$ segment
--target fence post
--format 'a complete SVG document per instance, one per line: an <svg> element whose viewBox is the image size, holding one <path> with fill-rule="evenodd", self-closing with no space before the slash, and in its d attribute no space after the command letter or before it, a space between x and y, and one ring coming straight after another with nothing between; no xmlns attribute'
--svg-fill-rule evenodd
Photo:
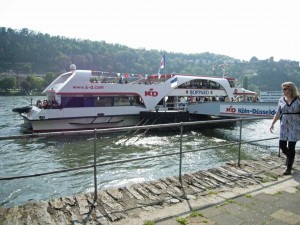
<svg viewBox="0 0 300 225"><path fill-rule="evenodd" d="M97 198L97 165L96 167L97 161L96 146L96 129L94 129L94 203L96 202Z"/></svg>
<svg viewBox="0 0 300 225"><path fill-rule="evenodd" d="M180 156L179 171L179 179L181 183L182 181L182 144L183 128L183 124L181 121L180 132Z"/></svg>
<svg viewBox="0 0 300 225"><path fill-rule="evenodd" d="M238 158L238 165L240 168L241 154L241 146L242 132L242 119L240 119L240 130L239 139L239 143Z"/></svg>

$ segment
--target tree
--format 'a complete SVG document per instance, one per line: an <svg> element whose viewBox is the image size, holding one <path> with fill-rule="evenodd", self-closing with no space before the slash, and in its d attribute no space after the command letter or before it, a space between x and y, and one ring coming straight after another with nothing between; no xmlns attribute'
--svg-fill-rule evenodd
<svg viewBox="0 0 300 225"><path fill-rule="evenodd" d="M31 89L32 90L36 90L41 91L44 87L44 80L42 78L38 77L35 76L35 75L31 75L27 77L26 80L30 83Z"/></svg>
<svg viewBox="0 0 300 225"><path fill-rule="evenodd" d="M248 78L246 75L243 80L243 88L248 89Z"/></svg>
<svg viewBox="0 0 300 225"><path fill-rule="evenodd" d="M257 57L253 56L250 60L250 63L255 63L259 61Z"/></svg>
<svg viewBox="0 0 300 225"><path fill-rule="evenodd" d="M94 41L73 39L34 32L27 29L15 30L8 28L0 27L0 72L4 73L27 74L32 74L52 72L62 72L69 71L69 67L72 63L76 63L77 69L84 69L118 73L149 74L157 73L159 63L161 59L162 55L166 54L166 67L163 72L168 73L188 73L192 75L222 76L222 69L217 65L226 64L226 75L237 79L242 83L246 75L250 83L249 88L254 87L259 90L273 90L280 82L288 80L292 81L298 86L300 86L300 71L299 62L288 60L281 60L277 62L270 60L260 60L254 56L249 61L243 61L226 56L207 52L195 54L188 54L141 49L134 49L118 44L109 44L103 41ZM28 82L32 85L31 89L41 89L52 81L53 79L50 75L45 78L45 83L42 82L43 78L35 79L29 78ZM244 81L244 87L247 87L247 81Z"/></svg>
<svg viewBox="0 0 300 225"><path fill-rule="evenodd" d="M47 86L54 81L54 79L58 76L54 74L55 73L49 72L45 74L44 81L45 86Z"/></svg>
<svg viewBox="0 0 300 225"><path fill-rule="evenodd" d="M12 76L7 76L3 78L0 81L0 89L7 91L10 89L14 89L16 86L16 82L17 84L16 78Z"/></svg>
<svg viewBox="0 0 300 225"><path fill-rule="evenodd" d="M23 80L20 85L22 89L23 90L27 93L30 92L31 88L31 84L26 80Z"/></svg>

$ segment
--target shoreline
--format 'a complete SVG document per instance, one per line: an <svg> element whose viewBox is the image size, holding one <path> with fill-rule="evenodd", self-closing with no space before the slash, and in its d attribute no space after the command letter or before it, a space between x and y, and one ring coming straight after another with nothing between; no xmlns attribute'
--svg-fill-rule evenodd
<svg viewBox="0 0 300 225"><path fill-rule="evenodd" d="M184 174L181 182L176 176L143 183L138 183L128 186L113 189L99 190L96 200L93 193L89 193L36 202L10 208L0 208L0 224L6 224L27 223L31 221L29 224L78 224L86 222L90 224L96 223L121 225L126 223L131 225L140 224L148 220L160 222L167 218L170 219L190 213L194 210L214 204L221 203L230 198L263 188L271 189L272 185L279 183L292 176L282 176L282 172L284 168L284 157L270 156L258 159L248 160L242 160L240 169L236 163L228 163L223 166L193 173ZM300 154L297 150L294 168L300 168Z"/></svg>

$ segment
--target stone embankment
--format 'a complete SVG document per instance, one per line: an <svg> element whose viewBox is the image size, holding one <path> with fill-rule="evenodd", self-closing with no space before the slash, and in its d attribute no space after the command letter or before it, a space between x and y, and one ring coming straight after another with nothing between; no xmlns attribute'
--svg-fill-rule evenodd
<svg viewBox="0 0 300 225"><path fill-rule="evenodd" d="M234 163L229 163L220 167L183 175L181 180L177 177L173 177L142 183L140 183L115 189L102 190L98 192L97 198L94 198L94 193L90 193L73 196L59 198L48 201L40 201L10 208L0 208L0 224L6 225L15 224L26 224L30 225L43 224L99 224L103 225L116 224L122 224L122 220L127 221L131 218L137 217L141 214L148 212L152 213L151 219L155 218L155 211L164 209L188 200L195 200L236 187L246 188L252 185L261 184L277 180L282 173L285 157L270 156L254 160L242 161L240 168ZM300 154L297 152L295 165L299 166Z"/></svg>

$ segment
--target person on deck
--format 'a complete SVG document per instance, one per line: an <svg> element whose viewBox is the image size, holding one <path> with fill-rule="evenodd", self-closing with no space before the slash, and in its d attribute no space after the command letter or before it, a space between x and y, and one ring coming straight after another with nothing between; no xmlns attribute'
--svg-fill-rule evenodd
<svg viewBox="0 0 300 225"><path fill-rule="evenodd" d="M290 82L286 82L282 84L283 97L280 98L278 104L278 109L276 113L273 118L270 130L273 134L274 125L280 118L280 131L279 146L282 151L286 156L286 165L287 167L283 174L286 175L290 175L292 172L292 166L294 162L296 142L300 139L300 106L299 93L297 88L294 83Z"/></svg>

